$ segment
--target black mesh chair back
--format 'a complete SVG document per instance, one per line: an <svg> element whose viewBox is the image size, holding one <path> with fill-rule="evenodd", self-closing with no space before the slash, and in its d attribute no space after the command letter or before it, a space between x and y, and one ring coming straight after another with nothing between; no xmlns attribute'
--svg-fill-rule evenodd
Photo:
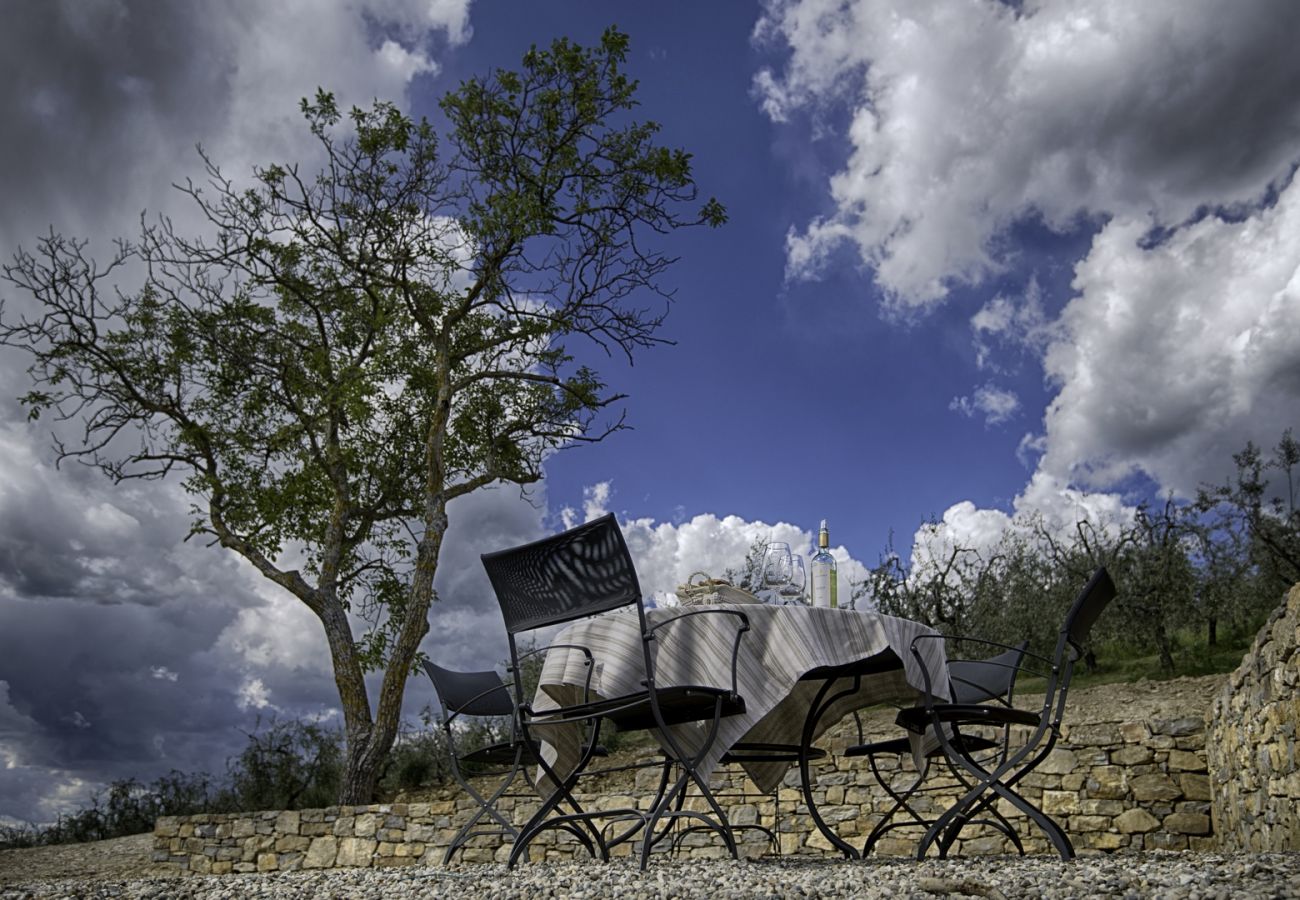
<svg viewBox="0 0 1300 900"><path fill-rule="evenodd" d="M482 555L482 560L499 602L508 632L513 635L547 625L560 623L637 603L640 599L640 587L631 558L614 516L609 514L560 534L522 546Z"/></svg>
<svg viewBox="0 0 1300 900"><path fill-rule="evenodd" d="M423 667L433 683L440 701L446 710L470 716L496 716L507 717L513 715L514 704L507 684L496 671L460 672L446 669L426 660Z"/></svg>

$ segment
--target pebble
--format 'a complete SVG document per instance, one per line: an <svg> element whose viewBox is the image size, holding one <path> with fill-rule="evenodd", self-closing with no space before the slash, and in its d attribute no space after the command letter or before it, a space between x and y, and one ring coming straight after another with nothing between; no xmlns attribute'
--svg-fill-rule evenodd
<svg viewBox="0 0 1300 900"><path fill-rule="evenodd" d="M632 860L533 863L510 870L499 864L462 864L444 868L338 869L270 874L149 878L125 881L65 881L0 886L0 900L98 900L104 898L131 900L242 900L248 898L355 900L487 896L495 900L554 897L699 898L909 898L915 900L970 897L1281 898L1300 898L1300 853L1230 854L1152 852L1085 857L1066 864L1056 857L975 857L935 860L877 859L853 862L823 858L765 858L750 861L653 859L648 872L640 873Z"/></svg>

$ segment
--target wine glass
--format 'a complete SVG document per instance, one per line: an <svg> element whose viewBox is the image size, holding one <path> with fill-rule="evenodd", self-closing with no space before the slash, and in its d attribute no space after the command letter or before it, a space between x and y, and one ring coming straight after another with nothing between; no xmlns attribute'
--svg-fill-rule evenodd
<svg viewBox="0 0 1300 900"><path fill-rule="evenodd" d="M790 544L782 542L773 542L766 545L761 558L758 581L761 594L765 602L773 602L778 600L781 588L791 582L792 558Z"/></svg>
<svg viewBox="0 0 1300 900"><path fill-rule="evenodd" d="M806 603L805 595L806 577L806 571L802 555L794 554L791 559L791 570L790 577L786 584L780 587L778 591L784 602L789 605L802 605Z"/></svg>

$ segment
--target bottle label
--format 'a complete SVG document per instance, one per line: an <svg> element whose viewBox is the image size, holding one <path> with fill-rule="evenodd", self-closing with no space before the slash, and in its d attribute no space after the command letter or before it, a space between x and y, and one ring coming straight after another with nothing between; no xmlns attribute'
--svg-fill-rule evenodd
<svg viewBox="0 0 1300 900"><path fill-rule="evenodd" d="M813 560L811 576L812 584L812 606L817 607L829 607L834 605L835 580L829 563Z"/></svg>

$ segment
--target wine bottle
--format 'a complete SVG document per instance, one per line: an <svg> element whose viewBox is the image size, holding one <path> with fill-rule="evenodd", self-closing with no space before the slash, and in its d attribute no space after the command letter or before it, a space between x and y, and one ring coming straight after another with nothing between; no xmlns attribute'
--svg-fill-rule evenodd
<svg viewBox="0 0 1300 900"><path fill-rule="evenodd" d="M829 551L829 538L826 520L821 520L818 538L818 551L811 561L812 606L817 607L837 608L837 563Z"/></svg>

